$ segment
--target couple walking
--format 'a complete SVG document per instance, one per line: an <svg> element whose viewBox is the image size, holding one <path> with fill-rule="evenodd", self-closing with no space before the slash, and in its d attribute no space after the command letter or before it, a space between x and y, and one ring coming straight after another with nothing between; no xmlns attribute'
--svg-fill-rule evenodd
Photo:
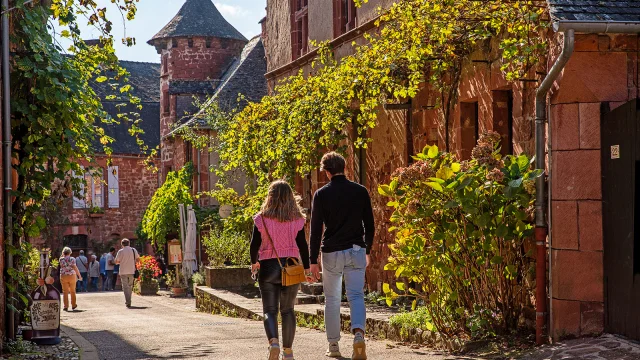
<svg viewBox="0 0 640 360"><path fill-rule="evenodd" d="M263 304L264 324L269 342L268 360L278 360L281 351L278 333L278 312L282 321L282 359L289 360L294 359L292 349L296 326L294 307L299 285L282 286L280 263L285 263L290 258L301 258L307 282L314 282L321 279L318 258L322 250L322 277L325 296L325 324L328 343L327 357L342 357L338 343L341 337L340 314L343 277L351 312L351 330L354 335L352 359L357 360L366 359L365 331L366 315L364 299L365 274L374 234L374 222L370 198L366 188L347 179L344 174L345 159L334 151L324 155L321 161L321 170L326 172L331 182L315 192L312 208L310 243L310 251L307 245L304 228L305 216L289 184L284 181L277 181L271 184L268 195L260 211L254 218L254 228L251 245L252 272L259 271L258 278Z"/></svg>

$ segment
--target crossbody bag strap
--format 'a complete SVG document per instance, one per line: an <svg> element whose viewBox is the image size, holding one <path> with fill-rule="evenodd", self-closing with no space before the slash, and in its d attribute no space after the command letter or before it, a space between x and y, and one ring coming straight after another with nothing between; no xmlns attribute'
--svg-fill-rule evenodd
<svg viewBox="0 0 640 360"><path fill-rule="evenodd" d="M276 258L278 262L282 269L283 266L281 262L274 243L272 239L269 234L268 230L264 221L264 217L261 213L260 217L265 233L273 248L274 253L276 254Z"/></svg>

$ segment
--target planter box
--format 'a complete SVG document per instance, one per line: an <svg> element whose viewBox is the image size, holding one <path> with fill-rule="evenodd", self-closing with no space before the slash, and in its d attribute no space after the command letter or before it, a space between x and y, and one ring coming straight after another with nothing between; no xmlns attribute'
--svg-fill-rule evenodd
<svg viewBox="0 0 640 360"><path fill-rule="evenodd" d="M89 213L89 217L92 218L100 218L104 216L104 213Z"/></svg>
<svg viewBox="0 0 640 360"><path fill-rule="evenodd" d="M145 296L150 295L156 295L159 289L158 283L156 282L140 282L142 283L137 283L136 286L137 287L139 291L139 295Z"/></svg>
<svg viewBox="0 0 640 360"><path fill-rule="evenodd" d="M251 269L246 265L245 267L206 267L206 286L213 288L219 288L223 289L228 288L240 288L248 286L253 286L254 282L251 276Z"/></svg>

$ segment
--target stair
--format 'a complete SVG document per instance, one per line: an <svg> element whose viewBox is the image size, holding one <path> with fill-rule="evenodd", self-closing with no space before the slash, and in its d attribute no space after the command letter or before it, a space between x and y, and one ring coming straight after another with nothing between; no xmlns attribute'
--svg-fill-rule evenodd
<svg viewBox="0 0 640 360"><path fill-rule="evenodd" d="M324 302L323 287L322 283L302 283L298 294L296 300L296 305L305 304L320 304Z"/></svg>

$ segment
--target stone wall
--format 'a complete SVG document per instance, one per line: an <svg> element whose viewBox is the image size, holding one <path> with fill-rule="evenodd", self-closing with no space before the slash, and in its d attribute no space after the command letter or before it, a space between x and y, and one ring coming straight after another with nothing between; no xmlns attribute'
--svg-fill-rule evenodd
<svg viewBox="0 0 640 360"><path fill-rule="evenodd" d="M552 165L551 264L552 283L551 288L551 334L555 337L588 335L603 332L604 313L603 250L600 132L601 102L608 102L614 108L638 96L638 37L630 35L595 35L576 35L575 52L566 67L551 96L552 152L551 161Z"/></svg>
<svg viewBox="0 0 640 360"><path fill-rule="evenodd" d="M71 202L67 202L67 207L63 210L68 215L68 225L63 226L61 230L62 235L68 235L79 234L88 236L90 246L92 240L97 242L104 243L114 239L120 239L124 237L135 237L135 230L142 218L144 212L158 186L159 175L146 168L143 162L143 158L118 156L116 155L112 158L114 166L118 166L119 174L119 208L108 208L108 187L105 183L102 188L103 192L104 215L97 217L90 217L87 209L74 209ZM102 158L97 160L103 170L105 181L108 181L106 159Z"/></svg>

